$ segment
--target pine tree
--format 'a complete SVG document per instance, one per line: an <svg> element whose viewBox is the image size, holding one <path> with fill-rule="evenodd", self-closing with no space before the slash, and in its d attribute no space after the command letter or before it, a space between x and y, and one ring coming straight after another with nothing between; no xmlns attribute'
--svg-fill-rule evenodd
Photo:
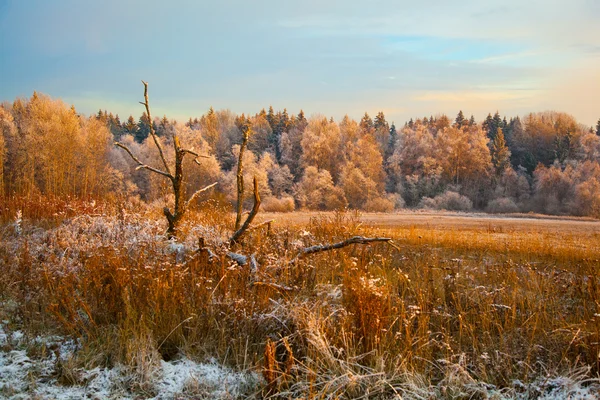
<svg viewBox="0 0 600 400"><path fill-rule="evenodd" d="M492 136L495 134L495 130L494 133L490 133L493 128L494 124L492 116L490 112L482 124L483 129L486 133L488 137L489 138L493 140Z"/></svg>
<svg viewBox="0 0 600 400"><path fill-rule="evenodd" d="M558 134L555 138L554 143L555 151L554 149L556 159L561 163L568 159L572 154L574 145L572 135L568 130L564 135L560 136Z"/></svg>
<svg viewBox="0 0 600 400"><path fill-rule="evenodd" d="M412 129L414 127L414 123L412 118L411 118L408 123L408 127Z"/></svg>
<svg viewBox="0 0 600 400"><path fill-rule="evenodd" d="M600 135L600 120L599 118L596 128L596 133L599 137Z"/></svg>
<svg viewBox="0 0 600 400"><path fill-rule="evenodd" d="M269 109L266 118L273 131L275 130L277 123L277 119L276 117L272 106L269 106Z"/></svg>
<svg viewBox="0 0 600 400"><path fill-rule="evenodd" d="M374 120L374 127L376 130L380 129L384 129L389 131L390 127L385 118L384 114L381 110L377 115Z"/></svg>
<svg viewBox="0 0 600 400"><path fill-rule="evenodd" d="M279 121L279 126L278 130L280 133L285 132L289 129L290 125L290 119L286 108L284 108L284 109L280 116Z"/></svg>
<svg viewBox="0 0 600 400"><path fill-rule="evenodd" d="M472 114L469 120L469 126L474 126L476 123L476 121L473 115Z"/></svg>
<svg viewBox="0 0 600 400"><path fill-rule="evenodd" d="M149 136L151 128L150 124L151 122L148 118L147 113L146 115L145 111L139 119L138 124L138 128L134 136L135 140L139 143L141 143Z"/></svg>
<svg viewBox="0 0 600 400"><path fill-rule="evenodd" d="M389 141L386 150L385 155L385 159L383 160L387 161L389 157L393 154L398 137L397 131L394 123L392 122L389 132ZM427 121L427 119L424 120Z"/></svg>
<svg viewBox="0 0 600 400"><path fill-rule="evenodd" d="M498 128L493 142L491 148L491 154L492 162L495 168L497 176L500 176L509 165L510 159L510 151L506 145L506 144L503 132L501 128Z"/></svg>
<svg viewBox="0 0 600 400"><path fill-rule="evenodd" d="M459 128L462 127L465 122L465 118L462 110L460 110L455 120L455 126Z"/></svg>
<svg viewBox="0 0 600 400"><path fill-rule="evenodd" d="M374 124L373 121L367 112L366 112L361 120L359 125L364 134L371 134L374 128Z"/></svg>
<svg viewBox="0 0 600 400"><path fill-rule="evenodd" d="M126 133L131 135L135 137L138 129L136 122L132 115L130 115L127 121L123 126L124 129Z"/></svg>
<svg viewBox="0 0 600 400"><path fill-rule="evenodd" d="M297 123L299 124L303 124L307 122L306 118L305 117L304 110L303 112L302 108L298 114L297 119Z"/></svg>

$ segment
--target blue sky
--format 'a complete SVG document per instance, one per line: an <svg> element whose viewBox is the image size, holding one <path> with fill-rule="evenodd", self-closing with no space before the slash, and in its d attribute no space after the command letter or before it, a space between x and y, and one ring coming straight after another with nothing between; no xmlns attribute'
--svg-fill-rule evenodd
<svg viewBox="0 0 600 400"><path fill-rule="evenodd" d="M372 115L382 109L390 120L400 124L412 117L443 113L453 116L460 110L481 120L490 112L520 116L532 111L556 110L571 113L581 122L592 126L600 117L600 0L505 0L471 1L421 0L267 1L223 0L219 2L193 1L168 1L0 0L0 100L12 100L18 96L28 97L35 90L63 99L85 114L107 109L124 117L141 114L142 78L150 83L151 106L155 115L182 119L203 114L211 105L217 109L228 108L237 113L253 113L270 105L296 114L302 107L307 114L320 113L340 118L346 113L358 120L366 110Z"/></svg>

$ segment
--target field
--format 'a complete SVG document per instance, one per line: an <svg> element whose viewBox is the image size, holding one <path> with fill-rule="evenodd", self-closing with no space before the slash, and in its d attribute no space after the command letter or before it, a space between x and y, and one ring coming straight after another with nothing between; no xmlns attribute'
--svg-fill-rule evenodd
<svg viewBox="0 0 600 400"><path fill-rule="evenodd" d="M224 244L232 230L234 216L224 209L197 210L189 215L177 244L163 239L165 224L158 211L148 207L104 209L52 221L18 218L0 227L0 355L0 398L79 398L83 396L130 398L523 398L597 398L600 394L600 224L599 220L521 215L494 217L482 214L422 213L362 214L352 212L324 213L260 214L257 222L274 220L251 230L243 242L230 249ZM353 236L391 238L392 242L361 243L295 258L305 247L340 242ZM226 254L230 250L256 260L256 264L235 262ZM198 248L202 237L206 247Z"/></svg>

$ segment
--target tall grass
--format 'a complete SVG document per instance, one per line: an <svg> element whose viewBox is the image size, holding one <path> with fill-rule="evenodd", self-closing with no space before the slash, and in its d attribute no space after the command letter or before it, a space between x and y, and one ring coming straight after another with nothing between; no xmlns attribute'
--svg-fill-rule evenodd
<svg viewBox="0 0 600 400"><path fill-rule="evenodd" d="M261 370L266 382L259 397L347 398L387 396L429 397L480 396L489 386L515 390L515 382L585 369L585 376L595 376L599 373L600 331L600 250L593 234L576 237L560 232L523 234L519 232L441 230L412 227L378 229L362 225L359 214L345 213L316 217L303 226L285 225L253 230L236 251L257 256L258 272L236 264L225 256L224 241L234 222L231 215L216 206L191 217L178 244L163 240L164 226L159 213L124 211L95 216L80 215L47 229L39 229L34 219L26 218L19 234L9 223L3 228L0 249L0 302L14 323L33 333L51 331L80 338L83 345L76 364L88 366L126 364L136 372L142 388L156 362L184 355L197 358L214 357L235 368ZM289 264L299 247L340 240L357 234L367 236L393 236L396 248L385 244L352 246L342 250L317 254ZM196 245L201 236L217 255L212 259Z"/></svg>

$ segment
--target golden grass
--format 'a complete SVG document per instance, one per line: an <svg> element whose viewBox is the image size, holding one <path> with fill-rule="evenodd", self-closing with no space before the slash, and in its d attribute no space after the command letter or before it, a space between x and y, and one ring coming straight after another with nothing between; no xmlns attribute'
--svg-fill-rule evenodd
<svg viewBox="0 0 600 400"><path fill-rule="evenodd" d="M158 358L170 359L181 353L194 357L215 356L233 367L262 369L266 384L261 396L319 398L416 393L430 386L437 397L451 397L457 386L476 391L476 381L510 388L514 379L530 381L538 376L589 367L593 376L599 373L600 331L600 228L597 221L526 220L448 217L437 225L435 215L422 218L418 215L361 215L353 213L261 215L263 219L277 219L272 231L254 229L236 251L256 255L260 266L257 275L222 256L212 261L191 247L201 233L220 255L224 253L214 244L232 228L232 214L216 209L196 215L183 229L188 250L183 259L165 249L167 245L158 238L127 243L130 226L143 226L141 215L117 216L104 231L95 225L65 225L62 230L77 230L80 237L100 236L98 247L65 241L63 231L51 231L40 239L31 225L17 238L6 228L0 253L0 291L3 304L12 304L11 317L29 331L55 329L63 334L81 337L85 344L78 361L86 366L122 362L139 372L141 385ZM314 255L294 264L287 264L299 247L340 240L355 235L392 237L398 248L382 244L353 247ZM268 283L293 287L291 293ZM158 221L148 237L159 234ZM193 230L200 225L211 227L202 231Z"/></svg>

